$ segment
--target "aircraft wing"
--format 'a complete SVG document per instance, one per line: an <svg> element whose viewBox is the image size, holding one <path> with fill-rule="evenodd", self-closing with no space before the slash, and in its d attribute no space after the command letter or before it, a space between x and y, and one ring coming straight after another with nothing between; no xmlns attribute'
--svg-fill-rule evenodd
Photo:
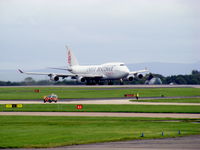
<svg viewBox="0 0 200 150"><path fill-rule="evenodd" d="M48 67L51 69L61 70L72 71L72 69L64 68L58 68Z"/></svg>
<svg viewBox="0 0 200 150"><path fill-rule="evenodd" d="M42 72L25 72L19 69L18 69L20 73L22 73L30 75L45 75L52 76L53 75L59 77L71 77L76 76L74 74L70 74L58 73L48 73L44 72L46 73Z"/></svg>
<svg viewBox="0 0 200 150"><path fill-rule="evenodd" d="M145 69L143 70L133 71L128 74L133 74L134 75L140 73L149 72L149 70Z"/></svg>
<svg viewBox="0 0 200 150"><path fill-rule="evenodd" d="M33 75L46 75L50 76L54 75L52 76L63 77L76 77L80 76L86 78L103 78L103 76L102 75L88 74L72 74L58 73L53 73L39 72L25 72L19 69L18 70L19 72L24 74Z"/></svg>

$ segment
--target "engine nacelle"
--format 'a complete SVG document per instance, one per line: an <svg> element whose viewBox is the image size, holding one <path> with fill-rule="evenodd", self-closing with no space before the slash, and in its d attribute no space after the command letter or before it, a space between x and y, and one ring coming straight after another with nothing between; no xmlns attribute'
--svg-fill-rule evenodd
<svg viewBox="0 0 200 150"><path fill-rule="evenodd" d="M73 76L70 78L73 80L77 79L77 77Z"/></svg>
<svg viewBox="0 0 200 150"><path fill-rule="evenodd" d="M142 80L143 76L142 74L138 74L137 76L140 80L141 78Z"/></svg>
<svg viewBox="0 0 200 150"><path fill-rule="evenodd" d="M134 76L133 75L129 75L127 78L128 81L133 81L134 80Z"/></svg>
<svg viewBox="0 0 200 150"><path fill-rule="evenodd" d="M138 79L142 79L143 77L143 75L142 74L137 74L133 75L129 75L127 78L128 81L133 81L135 77L140 78Z"/></svg>
<svg viewBox="0 0 200 150"><path fill-rule="evenodd" d="M59 79L59 77L55 75L51 75L50 78L50 80L54 81L58 81Z"/></svg>
<svg viewBox="0 0 200 150"><path fill-rule="evenodd" d="M86 82L86 79L83 77L79 77L78 76L77 81L82 83Z"/></svg>

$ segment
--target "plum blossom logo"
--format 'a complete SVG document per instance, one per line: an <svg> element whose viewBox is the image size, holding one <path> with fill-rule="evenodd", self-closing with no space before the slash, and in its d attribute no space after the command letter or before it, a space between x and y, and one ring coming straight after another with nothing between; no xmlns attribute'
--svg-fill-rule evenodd
<svg viewBox="0 0 200 150"><path fill-rule="evenodd" d="M69 50L68 52L68 64L72 65L71 64L71 54Z"/></svg>

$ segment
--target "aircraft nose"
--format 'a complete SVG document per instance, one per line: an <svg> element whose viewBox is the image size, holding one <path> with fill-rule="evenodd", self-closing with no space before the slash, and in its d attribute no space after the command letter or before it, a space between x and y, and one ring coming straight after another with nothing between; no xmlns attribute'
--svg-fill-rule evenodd
<svg viewBox="0 0 200 150"><path fill-rule="evenodd" d="M128 68L126 67L124 70L125 73L129 74L129 72L130 72Z"/></svg>
<svg viewBox="0 0 200 150"><path fill-rule="evenodd" d="M122 69L121 67L121 72L124 74L128 75L129 73L129 69L127 67L123 67Z"/></svg>

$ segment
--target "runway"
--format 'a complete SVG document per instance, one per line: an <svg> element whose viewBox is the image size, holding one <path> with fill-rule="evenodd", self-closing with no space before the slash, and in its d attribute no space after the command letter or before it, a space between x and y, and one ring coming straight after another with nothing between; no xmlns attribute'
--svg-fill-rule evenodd
<svg viewBox="0 0 200 150"><path fill-rule="evenodd" d="M30 150L173 150L199 150L200 144L200 135L193 135L189 136L173 138L157 139L135 140L124 141L112 142L97 143L91 144L77 145L60 147L54 148L27 148ZM11 149L6 149L9 150L28 150L25 148L16 148L18 149L13 148Z"/></svg>
<svg viewBox="0 0 200 150"><path fill-rule="evenodd" d="M113 112L115 113L109 112L0 112L0 116L10 115L15 116L76 116L99 117L142 117L159 118L194 118L200 118L200 114L196 114L182 113L123 113Z"/></svg>
<svg viewBox="0 0 200 150"><path fill-rule="evenodd" d="M191 136L182 137L174 138L161 139L145 140L136 140L128 141L114 142L98 143L94 144L78 145L70 146L62 148L57 148L51 150L65 150L63 149L70 150L87 150L85 149L92 150L134 150L159 150L195 150L199 149L200 145L200 135L195 135Z"/></svg>
<svg viewBox="0 0 200 150"><path fill-rule="evenodd" d="M65 150L63 149L70 150L114 150L173 150L195 150L199 149L200 145L200 135L194 135L192 136L181 137L173 138L160 139L144 140L135 140L129 141L109 142L92 144L80 145L68 146L61 148L56 148L51 150Z"/></svg>

